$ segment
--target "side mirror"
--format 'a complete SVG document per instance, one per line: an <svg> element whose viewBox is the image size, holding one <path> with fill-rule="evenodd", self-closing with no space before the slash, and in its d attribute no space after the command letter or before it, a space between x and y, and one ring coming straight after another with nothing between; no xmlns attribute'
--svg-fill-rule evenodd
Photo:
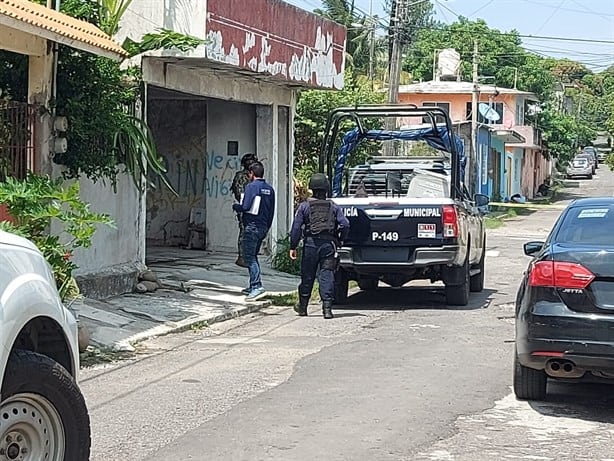
<svg viewBox="0 0 614 461"><path fill-rule="evenodd" d="M529 256L533 256L538 253L542 250L544 246L544 242L538 241L533 241L531 242L525 243L523 247L525 255Z"/></svg>
<svg viewBox="0 0 614 461"><path fill-rule="evenodd" d="M481 194L475 194L474 197L474 202L477 208L488 206L490 199L487 195Z"/></svg>

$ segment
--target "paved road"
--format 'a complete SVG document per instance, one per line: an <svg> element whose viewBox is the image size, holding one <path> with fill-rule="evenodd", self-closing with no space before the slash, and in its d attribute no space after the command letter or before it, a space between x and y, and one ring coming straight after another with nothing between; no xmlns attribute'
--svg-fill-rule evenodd
<svg viewBox="0 0 614 461"><path fill-rule="evenodd" d="M464 309L445 308L442 288L415 284L399 289L383 288L374 293L354 293L347 308L335 310L336 320L324 321L314 305L308 318L297 318L289 308L273 308L208 328L146 341L138 360L84 371L82 385L91 411L94 442L92 461L139 460L457 460L540 459L547 460L604 460L614 458L614 397L610 386L552 386L553 399L543 404L516 402L511 393L511 370L513 343L513 304L518 281L528 261L521 253L522 241L544 237L561 210L554 209L515 219L502 228L489 231L486 288ZM614 195L614 174L602 168L594 181L571 181L570 195Z"/></svg>

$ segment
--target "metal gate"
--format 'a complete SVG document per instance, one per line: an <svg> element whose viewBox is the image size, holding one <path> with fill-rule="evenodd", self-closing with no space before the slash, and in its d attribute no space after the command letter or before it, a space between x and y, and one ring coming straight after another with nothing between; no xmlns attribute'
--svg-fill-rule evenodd
<svg viewBox="0 0 614 461"><path fill-rule="evenodd" d="M33 142L36 118L36 106L12 101L0 100L0 181L4 181L8 176L24 180L28 171L34 168L34 146Z"/></svg>

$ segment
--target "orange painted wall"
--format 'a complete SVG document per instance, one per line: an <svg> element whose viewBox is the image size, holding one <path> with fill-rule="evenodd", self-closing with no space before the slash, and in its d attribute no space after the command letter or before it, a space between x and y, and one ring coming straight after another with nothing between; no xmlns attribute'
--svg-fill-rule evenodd
<svg viewBox="0 0 614 461"><path fill-rule="evenodd" d="M465 121L468 120L466 116L466 105L472 101L472 96L469 94L431 94L401 93L399 96L399 102L421 106L426 102L450 103L450 116L453 122ZM515 125L516 115L516 95L504 95L502 94L491 100L494 102L502 102L504 105L502 126L509 128ZM480 98L479 102L490 103L489 96L483 94Z"/></svg>

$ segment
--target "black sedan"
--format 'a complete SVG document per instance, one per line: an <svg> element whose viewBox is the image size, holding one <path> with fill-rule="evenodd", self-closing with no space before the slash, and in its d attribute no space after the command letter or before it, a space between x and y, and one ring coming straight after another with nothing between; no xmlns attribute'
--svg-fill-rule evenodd
<svg viewBox="0 0 614 461"><path fill-rule="evenodd" d="M546 396L547 378L575 381L583 379L614 379L614 197L575 200L563 211L545 242L529 242L524 245L525 254L533 257L519 288L516 301L516 350L514 364L514 392L519 399L543 400Z"/></svg>

